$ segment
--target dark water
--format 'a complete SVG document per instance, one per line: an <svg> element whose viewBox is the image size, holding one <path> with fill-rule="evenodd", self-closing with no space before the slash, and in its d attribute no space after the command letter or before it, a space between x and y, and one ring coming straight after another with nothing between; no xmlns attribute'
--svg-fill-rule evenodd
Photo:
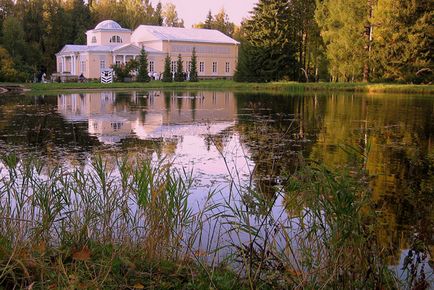
<svg viewBox="0 0 434 290"><path fill-rule="evenodd" d="M47 96L5 96L0 99L0 152L39 155L49 163L61 163L69 165L85 165L93 155L140 154L171 158L178 166L192 170L197 180L195 187L196 198L199 202L202 194L213 187L224 191L230 178L246 182L252 178L263 191L272 194L283 173L291 173L298 167L300 158L322 162L331 167L338 167L355 164L361 160L346 152L350 148L356 148L363 155L362 164L373 177L373 198L384 225L383 230L377 233L379 239L385 246L393 249L389 264L398 264L415 235L427 242L432 255L434 251L434 96L344 95L337 94L292 96L288 95L199 91L187 92L138 91L134 92L101 92Z"/></svg>

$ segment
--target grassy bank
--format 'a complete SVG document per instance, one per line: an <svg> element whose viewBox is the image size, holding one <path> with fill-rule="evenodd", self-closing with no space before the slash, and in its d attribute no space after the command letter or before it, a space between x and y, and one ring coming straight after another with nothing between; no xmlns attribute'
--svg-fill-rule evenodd
<svg viewBox="0 0 434 290"><path fill-rule="evenodd" d="M228 80L208 80L195 83L187 82L180 82L164 83L160 81L152 81L149 83L121 83L103 84L95 82L85 83L60 83L38 84L25 84L24 86L32 91L30 93L41 93L57 91L74 90L105 89L173 89L177 88L182 89L197 89L218 90L251 91L268 91L291 92L329 92L327 91L378 93L404 93L427 94L434 94L434 85L415 85L393 84L378 84L356 83L307 83L287 82L257 83L240 83Z"/></svg>
<svg viewBox="0 0 434 290"><path fill-rule="evenodd" d="M373 228L376 224L375 211L370 210L369 188L363 173L333 172L319 165L307 166L294 175L271 197L250 187L235 186L229 201L216 192L206 193L199 207L193 207L189 202L190 190L193 180L191 175L173 169L169 163L134 159L116 158L105 160L96 157L87 169L58 166L46 166L39 160L28 159L20 160L13 154L2 158L1 164L5 171L1 177L0 198L0 289L26 288L31 289L303 289L394 289L400 286L385 261L385 250L377 245ZM279 202L279 212L274 211Z"/></svg>

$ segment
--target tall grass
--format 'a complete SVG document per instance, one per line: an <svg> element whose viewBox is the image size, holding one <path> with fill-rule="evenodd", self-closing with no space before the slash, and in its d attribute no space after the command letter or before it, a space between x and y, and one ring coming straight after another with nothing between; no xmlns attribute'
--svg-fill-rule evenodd
<svg viewBox="0 0 434 290"><path fill-rule="evenodd" d="M74 168L47 165L37 159L20 159L13 155L3 156L1 164L0 199L0 288L55 289L212 289L345 289L391 289L400 286L385 264L382 251L376 243L372 226L376 219L369 208L369 188L365 173L351 171L333 172L320 165L312 164L289 176L286 183L276 185L277 194L271 197L251 185L238 185L228 198L218 202L219 193L210 191L199 206L192 206L190 197L193 180L192 172L177 170L168 160L154 161L144 158L132 159L122 158L104 159L96 156L89 166Z"/></svg>

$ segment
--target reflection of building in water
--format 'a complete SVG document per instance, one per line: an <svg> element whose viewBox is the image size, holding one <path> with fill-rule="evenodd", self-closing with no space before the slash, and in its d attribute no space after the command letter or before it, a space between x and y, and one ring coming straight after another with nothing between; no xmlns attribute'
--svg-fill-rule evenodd
<svg viewBox="0 0 434 290"><path fill-rule="evenodd" d="M236 117L236 103L232 93L224 92L199 92L193 93L181 92L150 92L126 94L118 94L111 92L84 94L58 95L58 110L68 122L88 122L88 130L90 134L97 136L101 143L116 143L127 137L136 137L140 139L165 138L188 135L216 134L232 125Z"/></svg>

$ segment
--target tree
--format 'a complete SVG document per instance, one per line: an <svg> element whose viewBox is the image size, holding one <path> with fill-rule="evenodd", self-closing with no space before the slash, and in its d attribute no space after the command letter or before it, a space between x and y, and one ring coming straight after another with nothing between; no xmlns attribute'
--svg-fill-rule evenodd
<svg viewBox="0 0 434 290"><path fill-rule="evenodd" d="M166 3L164 7L162 14L164 18L164 22L165 26L172 27L184 27L184 22L183 20L178 18L178 15L176 10L176 6L172 3Z"/></svg>
<svg viewBox="0 0 434 290"><path fill-rule="evenodd" d="M158 4L156 6L153 17L153 23L151 23L158 26L162 26L164 21L163 14L162 16L163 11L162 10L162 6L161 2L158 2Z"/></svg>
<svg viewBox="0 0 434 290"><path fill-rule="evenodd" d="M225 8L221 8L221 10L214 16L214 20L212 23L211 28L214 29L218 30L223 33L229 36L232 36L234 32L234 27L235 27L234 23L230 22L229 18L224 9Z"/></svg>
<svg viewBox="0 0 434 290"><path fill-rule="evenodd" d="M137 81L140 82L149 82L150 80L150 78L148 74L148 63L147 54L144 48L143 46L139 57L138 66L138 70Z"/></svg>
<svg viewBox="0 0 434 290"><path fill-rule="evenodd" d="M212 16L211 11L211 9L208 13L204 22L199 23L194 25L195 28L206 29L213 29L218 30L227 35L231 37L233 36L235 29L235 25L234 23L229 21L229 18L224 9L223 7L216 15Z"/></svg>
<svg viewBox="0 0 434 290"><path fill-rule="evenodd" d="M0 82L9 82L7 81L13 82L17 81L18 75L18 71L14 68L14 64L13 60L6 49L2 47L0 47Z"/></svg>
<svg viewBox="0 0 434 290"><path fill-rule="evenodd" d="M189 78L190 82L198 82L197 64L197 60L196 51L195 47L193 47L191 59L191 64L189 74Z"/></svg>
<svg viewBox="0 0 434 290"><path fill-rule="evenodd" d="M206 17L206 19L203 25L203 28L206 29L212 29L213 19L212 13L210 9Z"/></svg>
<svg viewBox="0 0 434 290"><path fill-rule="evenodd" d="M290 11L287 1L275 0L260 0L255 6L250 19L245 22L243 28L245 37L244 48L240 52L240 59L243 58L243 63L239 62L237 69L238 80L247 80L264 82L278 80L284 78L290 78L291 66L294 62L294 47L290 40L292 31L290 20Z"/></svg>
<svg viewBox="0 0 434 290"><path fill-rule="evenodd" d="M26 48L25 37L25 33L22 26L20 21L16 18L12 16L5 18L3 25L3 47L7 49L10 55L13 59L15 63L21 62L25 58Z"/></svg>
<svg viewBox="0 0 434 290"><path fill-rule="evenodd" d="M178 82L183 82L185 80L184 75L183 67L183 63L182 59L181 54L178 55L177 66L175 76L175 81Z"/></svg>
<svg viewBox="0 0 434 290"><path fill-rule="evenodd" d="M334 0L325 0L319 3L316 12L316 19L321 30L321 35L325 43L327 50L326 54L330 64L329 71L334 81L342 80L347 81L357 81L363 79L363 71L365 64L369 59L369 51L365 48L369 45L365 35L366 26L369 21L369 0L350 0L346 1Z"/></svg>
<svg viewBox="0 0 434 290"><path fill-rule="evenodd" d="M123 82L127 80L125 79L132 78L132 72L138 69L139 64L136 60L132 59L125 64L116 65L118 64L116 64L112 66L114 73L115 73L116 81Z"/></svg>
<svg viewBox="0 0 434 290"><path fill-rule="evenodd" d="M173 78L172 80L171 63L171 59L168 53L165 59L165 61L163 75L162 81L165 82L172 82Z"/></svg>
<svg viewBox="0 0 434 290"><path fill-rule="evenodd" d="M434 46L434 35L432 31L432 19L434 18L433 1L378 0L378 4L374 7L373 16L374 33L373 34L373 65L375 65L374 77L379 80L389 80L403 82L432 82L434 66L432 60L432 49Z"/></svg>

